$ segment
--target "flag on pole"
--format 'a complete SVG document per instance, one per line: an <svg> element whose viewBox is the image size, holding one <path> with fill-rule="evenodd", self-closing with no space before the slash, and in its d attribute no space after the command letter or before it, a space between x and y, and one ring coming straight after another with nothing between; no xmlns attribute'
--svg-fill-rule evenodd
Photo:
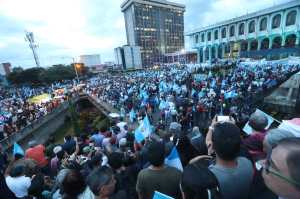
<svg viewBox="0 0 300 199"><path fill-rule="evenodd" d="M181 171L183 171L183 167L179 156L178 153L178 152L176 148L176 146L174 146L171 152L167 158L165 160L165 164L169 166L174 167L180 170Z"/></svg>
<svg viewBox="0 0 300 199"><path fill-rule="evenodd" d="M163 100L162 99L159 105L159 110L163 110L163 109L167 108L167 103Z"/></svg>
<svg viewBox="0 0 300 199"><path fill-rule="evenodd" d="M224 95L225 100L226 99L233 98L237 97L238 95L235 91L231 90L233 91L226 92Z"/></svg>
<svg viewBox="0 0 300 199"><path fill-rule="evenodd" d="M139 143L140 143L152 133L152 129L153 129L148 118L148 116L146 116L143 120L139 126L135 131L135 140Z"/></svg>
<svg viewBox="0 0 300 199"><path fill-rule="evenodd" d="M193 89L192 88L191 95L193 97L195 96L193 95L197 92Z"/></svg>
<svg viewBox="0 0 300 199"><path fill-rule="evenodd" d="M13 155L19 154L20 155L24 156L25 155L24 151L21 147L20 145L15 142L13 146Z"/></svg>
<svg viewBox="0 0 300 199"><path fill-rule="evenodd" d="M174 198L164 194L157 191L155 191L153 198L154 199L174 199Z"/></svg>
<svg viewBox="0 0 300 199"><path fill-rule="evenodd" d="M129 114L130 120L132 122L134 122L134 119L136 119L136 114L134 110L132 108Z"/></svg>

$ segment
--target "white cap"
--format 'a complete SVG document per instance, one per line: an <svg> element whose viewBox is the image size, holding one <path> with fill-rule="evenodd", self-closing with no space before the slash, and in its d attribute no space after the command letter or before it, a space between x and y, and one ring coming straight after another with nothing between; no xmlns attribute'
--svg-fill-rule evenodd
<svg viewBox="0 0 300 199"><path fill-rule="evenodd" d="M53 152L56 154L60 152L61 150L62 152L62 147L60 146L56 146L55 148L54 146Z"/></svg>

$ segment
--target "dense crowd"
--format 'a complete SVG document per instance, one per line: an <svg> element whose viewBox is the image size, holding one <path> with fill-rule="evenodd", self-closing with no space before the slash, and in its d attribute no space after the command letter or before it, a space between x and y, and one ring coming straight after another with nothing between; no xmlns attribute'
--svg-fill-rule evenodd
<svg viewBox="0 0 300 199"><path fill-rule="evenodd" d="M114 118L109 128L103 127L92 132L83 132L80 137L65 136L64 143L55 144L52 138L45 146L35 140L30 141L29 148L24 153L20 147L15 149L13 160L9 161L5 152L1 150L0 159L1 181L1 198L70 198L105 199L109 198L150 199L154 197L164 198L161 193L173 198L192 199L218 198L231 199L258 198L277 198L294 199L299 198L300 190L299 156L300 152L300 121L298 117L282 123L276 127L269 125L268 117L262 111L254 111L257 107L257 97L277 86L291 74L299 70L299 65L279 65L263 65L250 68L239 66L228 70L218 69L218 73L210 72L205 73L205 69L197 69L203 73L193 73L184 66L171 66L134 72L123 75L111 75L107 74L92 78L84 82L85 86L84 92L109 104L120 111L119 117ZM141 139L137 139L137 129L150 128L149 133ZM250 135L245 135L241 130L247 121L252 131ZM300 106L296 105L296 112L300 114ZM136 125L144 127L136 129Z"/></svg>
<svg viewBox="0 0 300 199"><path fill-rule="evenodd" d="M55 93L55 89L62 89L62 87L71 87L72 83L68 82L64 82L63 84L57 84L50 87L45 87L45 86L33 88L33 87L26 86L18 88L0 88L0 140L4 139L13 134L16 133L29 126L51 112L67 99L67 98L64 92L59 95ZM30 101L33 97L46 94L50 97L43 99L38 102L34 102Z"/></svg>

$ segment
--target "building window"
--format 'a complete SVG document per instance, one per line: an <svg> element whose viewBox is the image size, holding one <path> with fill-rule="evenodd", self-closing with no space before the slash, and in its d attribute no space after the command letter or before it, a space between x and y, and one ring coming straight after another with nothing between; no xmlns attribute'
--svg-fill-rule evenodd
<svg viewBox="0 0 300 199"><path fill-rule="evenodd" d="M223 27L222 31L221 35L222 33L222 38L226 38L226 28L224 28Z"/></svg>
<svg viewBox="0 0 300 199"><path fill-rule="evenodd" d="M214 35L214 39L217 40L218 38L218 30L215 30Z"/></svg>
<svg viewBox="0 0 300 199"><path fill-rule="evenodd" d="M205 35L203 33L201 36L201 42L204 42L204 39Z"/></svg>
<svg viewBox="0 0 300 199"><path fill-rule="evenodd" d="M233 37L235 34L235 29L234 25L230 27L230 37Z"/></svg>
<svg viewBox="0 0 300 199"><path fill-rule="evenodd" d="M208 39L206 40L211 41L211 32L208 32L208 36L207 34Z"/></svg>
<svg viewBox="0 0 300 199"><path fill-rule="evenodd" d="M272 29L275 29L280 27L281 21L281 16L282 15L278 14L274 16L272 20Z"/></svg>
<svg viewBox="0 0 300 199"><path fill-rule="evenodd" d="M253 20L249 23L248 28L248 33L251 33L255 32L255 21Z"/></svg>
<svg viewBox="0 0 300 199"><path fill-rule="evenodd" d="M198 43L198 35L196 35L195 38L195 43Z"/></svg>
<svg viewBox="0 0 300 199"><path fill-rule="evenodd" d="M267 19L265 16L260 22L260 31L265 31L267 28Z"/></svg>
<svg viewBox="0 0 300 199"><path fill-rule="evenodd" d="M294 25L296 23L296 19L297 11L293 10L294 11L290 11L287 15L286 22L286 26Z"/></svg>
<svg viewBox="0 0 300 199"><path fill-rule="evenodd" d="M243 35L244 33L245 26L243 22L242 24L239 25L239 35Z"/></svg>

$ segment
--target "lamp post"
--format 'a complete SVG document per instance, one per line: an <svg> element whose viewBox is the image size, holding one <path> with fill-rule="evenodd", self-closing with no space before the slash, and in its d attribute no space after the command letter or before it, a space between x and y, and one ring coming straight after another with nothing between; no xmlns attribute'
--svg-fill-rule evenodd
<svg viewBox="0 0 300 199"><path fill-rule="evenodd" d="M186 53L185 49L182 49L180 52L180 54L183 54L184 60L183 59L183 64L186 64L186 54L184 53Z"/></svg>
<svg viewBox="0 0 300 199"><path fill-rule="evenodd" d="M77 68L77 63L76 65L75 60L76 59L72 58L73 61L73 65L75 70L77 81L78 84L79 82L79 78Z"/></svg>

